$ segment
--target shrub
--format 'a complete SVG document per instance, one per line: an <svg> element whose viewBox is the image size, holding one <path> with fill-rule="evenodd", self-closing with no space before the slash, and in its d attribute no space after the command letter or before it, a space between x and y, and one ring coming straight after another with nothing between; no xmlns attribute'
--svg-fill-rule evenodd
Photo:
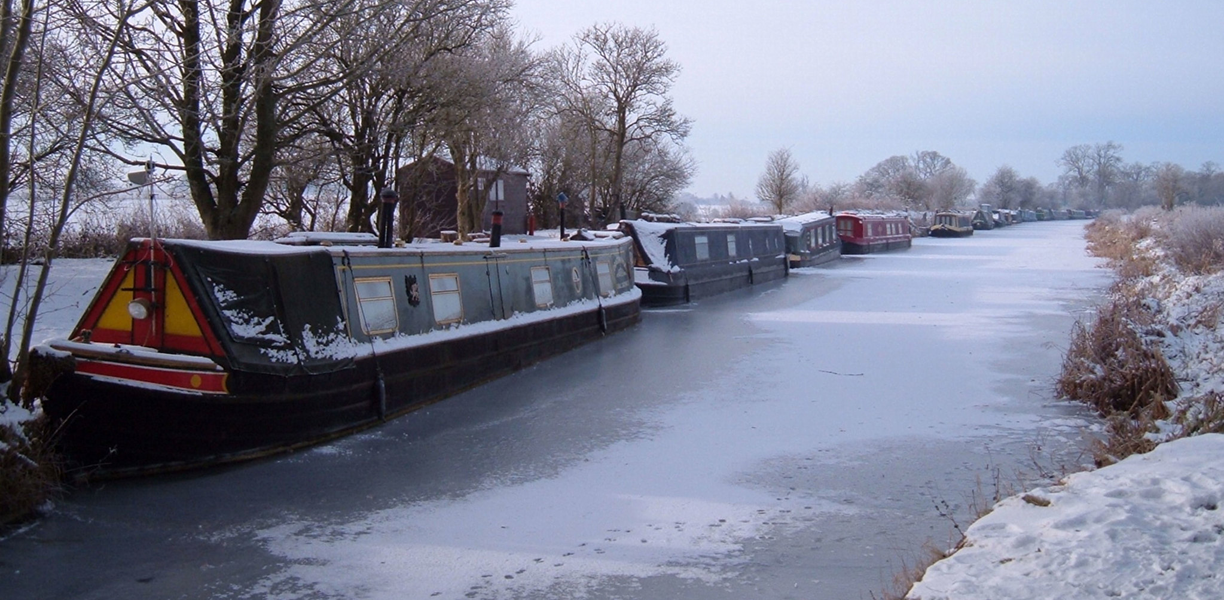
<svg viewBox="0 0 1224 600"><path fill-rule="evenodd" d="M1139 251L1139 242L1151 236L1160 215L1147 211L1140 211L1128 217L1117 211L1108 211L1085 227L1085 236L1089 253L1108 260L1110 267L1114 269L1122 279L1148 276L1154 272L1155 260L1150 254Z"/></svg>
<svg viewBox="0 0 1224 600"><path fill-rule="evenodd" d="M45 428L45 419L37 419L18 425L0 424L0 525L24 518L33 512L56 491L59 479L59 469L44 432Z"/></svg>
<svg viewBox="0 0 1224 600"><path fill-rule="evenodd" d="M1148 434L1157 430L1154 420L1145 414L1138 415L1137 417L1125 414L1114 414L1106 420L1106 435L1102 438L1092 440L1091 449L1095 466L1099 468L1113 464L1133 454L1144 454L1154 449L1157 444Z"/></svg>
<svg viewBox="0 0 1224 600"><path fill-rule="evenodd" d="M1145 411L1155 418L1165 418L1164 402L1177 396L1179 388L1172 370L1155 343L1139 334L1140 329L1151 324L1153 317L1146 305L1139 299L1125 293L1115 292L1112 301L1101 309L1095 322L1087 326L1077 322L1072 333L1072 340L1056 383L1056 390L1063 397L1082 401L1092 406L1102 415L1108 417L1116 413L1126 413L1134 417Z"/></svg>
<svg viewBox="0 0 1224 600"><path fill-rule="evenodd" d="M1169 220L1161 240L1167 251L1169 256L1180 269L1188 273L1201 275L1213 273L1224 267L1224 209L1217 207L1184 206L1175 211Z"/></svg>

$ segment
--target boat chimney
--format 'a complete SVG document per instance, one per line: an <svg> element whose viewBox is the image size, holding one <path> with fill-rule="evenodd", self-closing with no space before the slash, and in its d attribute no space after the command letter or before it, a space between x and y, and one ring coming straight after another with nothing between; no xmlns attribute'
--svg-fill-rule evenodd
<svg viewBox="0 0 1224 600"><path fill-rule="evenodd" d="M494 248L500 247L501 243L502 228L503 212L499 210L492 212L492 229L489 247Z"/></svg>

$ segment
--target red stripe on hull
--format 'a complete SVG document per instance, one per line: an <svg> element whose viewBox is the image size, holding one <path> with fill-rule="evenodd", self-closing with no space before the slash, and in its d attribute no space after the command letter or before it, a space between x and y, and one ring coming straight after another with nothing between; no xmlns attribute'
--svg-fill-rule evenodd
<svg viewBox="0 0 1224 600"><path fill-rule="evenodd" d="M228 394L227 382L228 373L208 372L179 369L173 369L77 359L76 372L83 374L102 376L129 381L135 384L151 384L181 390L210 394Z"/></svg>

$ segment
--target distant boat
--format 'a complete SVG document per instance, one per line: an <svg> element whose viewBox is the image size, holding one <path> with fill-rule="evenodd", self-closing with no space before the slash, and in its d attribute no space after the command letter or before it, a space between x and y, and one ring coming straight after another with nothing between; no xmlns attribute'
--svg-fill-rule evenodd
<svg viewBox="0 0 1224 600"><path fill-rule="evenodd" d="M837 230L842 242L842 254L864 254L911 248L912 236L910 232L910 223L906 217L899 215L889 215L867 214L845 212L837 215Z"/></svg>
<svg viewBox="0 0 1224 600"><path fill-rule="evenodd" d="M934 217L934 223L930 228L930 237L967 237L973 235L974 230L973 223L973 213L965 211L938 211Z"/></svg>
<svg viewBox="0 0 1224 600"><path fill-rule="evenodd" d="M836 228L836 218L832 215L822 212L815 212L776 220L784 229L788 262L791 268L809 267L826 263L840 258L842 244Z"/></svg>
<svg viewBox="0 0 1224 600"><path fill-rule="evenodd" d="M627 220L620 223L621 230L633 237L635 253L634 283L642 290L642 305L657 306L678 304L739 288L783 278L787 275L786 251L782 226L771 222L718 223L700 224Z"/></svg>
<svg viewBox="0 0 1224 600"><path fill-rule="evenodd" d="M117 474L170 470L245 459L305 446L365 428L638 322L640 293L633 284L631 239L518 244L497 248L474 244L425 244L386 249L375 248L373 235L293 236L282 243L242 241L133 240L114 267L71 335L38 350L43 365L71 365L46 389L43 409L60 430L59 449L77 466Z"/></svg>

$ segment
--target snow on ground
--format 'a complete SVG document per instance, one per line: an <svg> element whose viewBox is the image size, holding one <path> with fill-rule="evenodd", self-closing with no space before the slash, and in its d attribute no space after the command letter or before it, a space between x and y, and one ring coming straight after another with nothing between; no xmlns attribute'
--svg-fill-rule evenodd
<svg viewBox="0 0 1224 600"><path fill-rule="evenodd" d="M49 339L67 336L114 263L112 259L67 260L54 261L51 277L44 295L43 306L31 337L33 346ZM13 298L13 292L18 270L14 265L0 266L0 311L6 320ZM28 420L32 416L29 411L0 399L0 425L11 425ZM27 273L27 292L19 301L18 308L24 310L27 305L25 300L39 273L36 266ZM12 353L15 357L20 336L20 327L16 327ZM19 313L16 317L19 324L23 315Z"/></svg>
<svg viewBox="0 0 1224 600"><path fill-rule="evenodd" d="M1006 499L968 529L961 550L931 566L906 597L913 600L1032 599L1063 598L1174 598L1189 600L1224 598L1224 574L1218 572L1224 560L1224 448L1224 435L1209 434L1165 442L1149 454L1132 456L1116 464L1091 472L1074 474L1059 484ZM1224 333L1216 326L1224 300L1224 273L1189 276L1172 267L1153 244L1141 246L1158 262L1154 275L1135 281L1133 289L1153 307L1161 325L1144 333L1156 337L1182 388L1180 397L1169 404L1175 410L1191 397L1224 390ZM1167 424L1157 442L1176 436L1179 427Z"/></svg>
<svg viewBox="0 0 1224 600"><path fill-rule="evenodd" d="M114 259L61 259L53 262L51 274L44 296L43 304L32 335L32 345L37 345L49 339L67 337L114 264ZM18 272L16 265L5 265L0 268L0 307L6 319L13 298L13 291ZM22 297L18 299L18 309L25 311L28 297L38 276L38 267L34 265L26 275L27 280ZM19 323L24 315L19 313L17 317ZM14 339L14 356L17 343Z"/></svg>
<svg viewBox="0 0 1224 600"><path fill-rule="evenodd" d="M1214 599L1224 596L1224 576L1217 569L1224 561L1224 461L1224 435L1210 434L1165 443L1149 454L1136 455L1106 468L1069 476L1061 485L1047 487L1005 500L967 530L967 543L954 554L930 567L923 579L912 588L908 598L927 600L975 599L1044 600L1053 598Z"/></svg>

